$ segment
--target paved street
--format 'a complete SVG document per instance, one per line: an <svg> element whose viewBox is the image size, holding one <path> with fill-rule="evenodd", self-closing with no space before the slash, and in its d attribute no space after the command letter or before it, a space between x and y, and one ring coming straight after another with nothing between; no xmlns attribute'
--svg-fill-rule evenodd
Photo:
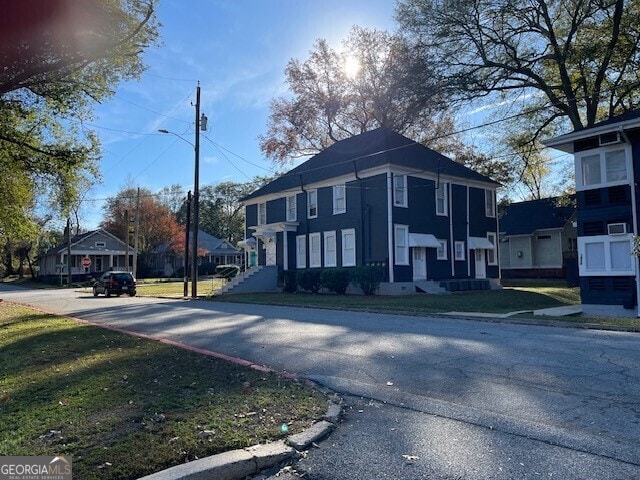
<svg viewBox="0 0 640 480"><path fill-rule="evenodd" d="M551 478L574 479L640 479L640 334L491 323L462 320L232 304L139 298L94 298L88 293L51 290L27 291L1 285L0 298L34 305L51 311L193 345L309 377L345 395L348 407L345 420L332 436L310 452L296 467L311 479L516 479Z"/></svg>

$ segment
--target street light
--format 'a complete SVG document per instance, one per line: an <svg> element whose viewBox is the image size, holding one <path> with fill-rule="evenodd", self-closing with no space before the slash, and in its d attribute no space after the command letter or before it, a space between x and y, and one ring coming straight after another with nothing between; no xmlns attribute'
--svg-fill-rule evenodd
<svg viewBox="0 0 640 480"><path fill-rule="evenodd" d="M176 133L163 129L157 131L164 133L171 134L179 138L193 146L195 151L194 183L193 206L193 234L192 257L192 298L196 300L197 296L198 260L198 240L199 218L199 151L200 129L206 130L207 126L207 118L204 113L200 114L200 86L198 81L195 110L195 145Z"/></svg>

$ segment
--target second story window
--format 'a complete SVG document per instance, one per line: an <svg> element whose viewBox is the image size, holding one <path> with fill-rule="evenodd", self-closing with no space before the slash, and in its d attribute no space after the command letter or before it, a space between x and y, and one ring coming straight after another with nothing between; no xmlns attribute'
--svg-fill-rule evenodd
<svg viewBox="0 0 640 480"><path fill-rule="evenodd" d="M341 214L346 212L346 192L345 185L338 185L333 187L333 214Z"/></svg>
<svg viewBox="0 0 640 480"><path fill-rule="evenodd" d="M630 161L628 157L627 149L618 147L611 148L603 148L599 150L593 150L580 155L576 154L576 189L581 190L597 188L608 186L620 185L629 183Z"/></svg>
<svg viewBox="0 0 640 480"><path fill-rule="evenodd" d="M317 192L317 190L308 190L307 193L307 214L308 218L316 218L318 215Z"/></svg>
<svg viewBox="0 0 640 480"><path fill-rule="evenodd" d="M257 224L260 225L265 225L267 222L266 206L266 202L262 203L258 203L258 213Z"/></svg>
<svg viewBox="0 0 640 480"><path fill-rule="evenodd" d="M407 175L395 175L393 178L393 202L394 206L403 207L407 207Z"/></svg>
<svg viewBox="0 0 640 480"><path fill-rule="evenodd" d="M297 221L297 195L286 196L286 221Z"/></svg>
<svg viewBox="0 0 640 480"><path fill-rule="evenodd" d="M488 217L496 217L496 213L495 192L491 190L485 190L485 215Z"/></svg>
<svg viewBox="0 0 640 480"><path fill-rule="evenodd" d="M440 182L439 186L435 191L436 214L446 216L448 213L448 194L447 196L448 184Z"/></svg>

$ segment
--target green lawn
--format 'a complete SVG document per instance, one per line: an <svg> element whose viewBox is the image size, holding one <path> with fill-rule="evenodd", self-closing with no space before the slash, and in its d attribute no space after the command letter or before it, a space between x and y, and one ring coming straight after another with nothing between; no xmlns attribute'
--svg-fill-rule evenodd
<svg viewBox="0 0 640 480"><path fill-rule="evenodd" d="M514 311L529 310L580 303L578 288L554 287L511 287L496 291L474 291L458 292L448 295L415 294L398 296L376 296L313 294L294 293L234 294L215 296L216 300L237 302L345 309L416 314L442 313L451 311L468 312L506 313Z"/></svg>
<svg viewBox="0 0 640 480"><path fill-rule="evenodd" d="M183 296L184 290L184 284L182 281L178 282L174 281L154 281L137 281L137 294L144 296L174 296L179 297ZM198 296L208 296L222 287L226 282L224 279L212 278L198 281ZM188 284L188 295L191 296L191 281Z"/></svg>
<svg viewBox="0 0 640 480"><path fill-rule="evenodd" d="M492 291L472 291L458 292L448 295L413 294L400 296L370 296L293 293L295 294L278 293L228 294L215 296L214 300L218 301L321 308L417 315L439 314L449 312L482 312L499 314L522 311L530 312L539 309L567 305L580 305L579 288L564 286L562 282L544 281L508 281L502 290ZM539 316L535 317L530 313L515 316L519 318L535 318L543 322L552 320L556 321L613 326L640 328L640 318L603 317L590 317L583 315L576 315L561 317Z"/></svg>
<svg viewBox="0 0 640 480"><path fill-rule="evenodd" d="M291 433L303 430L326 412L326 399L315 390L303 384L174 347L78 323L69 319L47 315L1 302L0 309L0 455L73 455L73 478L92 479L133 479L187 461L228 450L279 439L283 423L288 423Z"/></svg>

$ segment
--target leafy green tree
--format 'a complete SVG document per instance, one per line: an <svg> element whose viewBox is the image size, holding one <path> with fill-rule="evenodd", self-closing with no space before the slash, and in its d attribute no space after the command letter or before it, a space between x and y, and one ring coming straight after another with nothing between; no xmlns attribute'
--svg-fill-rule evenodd
<svg viewBox="0 0 640 480"><path fill-rule="evenodd" d="M98 173L99 143L96 135L82 123L92 118L92 105L112 95L119 81L138 78L144 68L141 53L147 46L157 43L158 25L155 15L155 0L116 0L48 1L25 0L4 5L0 23L0 127L0 177L3 181L0 197L3 207L0 214L0 237L20 240L34 229L33 208L36 195L43 194L54 201L65 217L80 195L76 187L81 178L96 178Z"/></svg>
<svg viewBox="0 0 640 480"><path fill-rule="evenodd" d="M246 183L224 182L214 185L206 185L200 188L200 199L199 222L202 230L218 238L223 238L234 244L244 238L244 210L241 200L247 195L269 182L273 177L256 176L251 182ZM182 224L186 215L184 204L176 216Z"/></svg>
<svg viewBox="0 0 640 480"><path fill-rule="evenodd" d="M525 2L514 0L399 0L397 15L401 29L409 34L417 51L429 66L429 72L436 73L451 102L468 102L492 96L503 103L510 115L527 114L526 129L529 143L567 124L577 130L620 113L637 108L640 104L640 74L637 67L640 57L640 2L619 0L604 1L594 0L534 0Z"/></svg>

